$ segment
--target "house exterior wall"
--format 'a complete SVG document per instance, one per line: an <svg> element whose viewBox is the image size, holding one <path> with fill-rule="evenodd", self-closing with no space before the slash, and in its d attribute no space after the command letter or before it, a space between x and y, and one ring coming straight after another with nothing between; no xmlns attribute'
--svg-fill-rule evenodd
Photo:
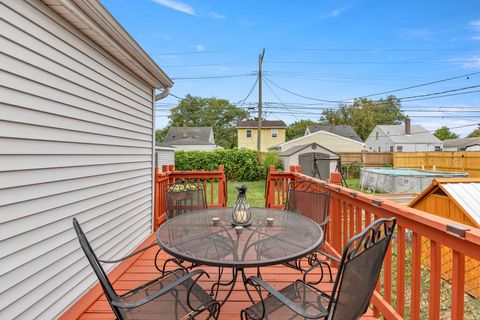
<svg viewBox="0 0 480 320"><path fill-rule="evenodd" d="M261 145L261 152L267 152L270 147L280 144L285 142L286 136L286 128L262 128ZM257 150L257 133L258 129L252 128L253 129L237 128L238 148L242 149L242 148L246 149ZM246 135L246 130L252 130L252 137L247 139ZM276 138L272 137L272 130L277 130L278 134Z"/></svg>
<svg viewBox="0 0 480 320"><path fill-rule="evenodd" d="M440 150L435 150L435 147L443 148L443 143L395 143L381 130L376 127L370 134L365 143L368 151L381 152L419 152L438 151ZM401 151L397 149L401 146ZM391 149L393 146L393 151Z"/></svg>
<svg viewBox="0 0 480 320"><path fill-rule="evenodd" d="M162 166L165 165L174 165L175 163L175 152L174 150L157 148L156 151L156 165L160 173L161 171L162 173Z"/></svg>
<svg viewBox="0 0 480 320"><path fill-rule="evenodd" d="M347 152L361 152L364 148L363 143L344 138L334 134L323 132L316 132L287 142L280 146L280 152L285 151L292 147L299 145L305 145L313 143L316 143L329 150L336 153Z"/></svg>
<svg viewBox="0 0 480 320"><path fill-rule="evenodd" d="M153 89L132 75L119 63L71 25L39 1L0 0L0 260L0 319L53 319L92 286L97 280L80 247L72 226L72 218L76 216L84 228L98 256L103 259L118 258L128 253L139 245L152 231L153 123Z"/></svg>

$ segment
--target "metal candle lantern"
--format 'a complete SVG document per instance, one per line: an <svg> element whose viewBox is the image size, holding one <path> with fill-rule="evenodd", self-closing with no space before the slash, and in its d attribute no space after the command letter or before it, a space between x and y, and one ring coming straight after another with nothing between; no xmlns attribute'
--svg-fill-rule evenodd
<svg viewBox="0 0 480 320"><path fill-rule="evenodd" d="M237 199L232 212L232 220L233 220L232 224L236 226L243 226L245 227L251 225L251 213L250 206L246 198L246 194L247 188L245 184L240 185L242 186L235 186L239 193L238 194Z"/></svg>

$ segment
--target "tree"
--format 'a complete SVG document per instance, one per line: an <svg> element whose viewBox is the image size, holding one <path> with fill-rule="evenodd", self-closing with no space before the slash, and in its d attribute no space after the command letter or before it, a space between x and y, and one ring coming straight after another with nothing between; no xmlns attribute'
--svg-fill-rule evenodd
<svg viewBox="0 0 480 320"><path fill-rule="evenodd" d="M286 139L287 141L303 136L307 127L310 126L314 125L318 125L320 123L310 120L300 120L295 122L294 122L287 127L286 132Z"/></svg>
<svg viewBox="0 0 480 320"><path fill-rule="evenodd" d="M168 127L181 127L185 121L189 127L212 127L214 132L215 140L216 144L225 148L232 148L237 146L237 134L235 125L240 120L246 119L249 115L247 111L233 105L226 99L196 97L191 95L186 95L177 106L171 109L170 119Z"/></svg>
<svg viewBox="0 0 480 320"><path fill-rule="evenodd" d="M337 109L327 109L323 111L320 120L321 124L330 124L333 120L336 125L350 125L363 140L366 140L369 135L376 125L394 125L403 123L405 116L400 108L400 100L392 96L390 96L385 99L375 100L364 98L355 99L353 103L349 105L341 103Z"/></svg>
<svg viewBox="0 0 480 320"><path fill-rule="evenodd" d="M480 137L480 124L479 127L470 133L467 137L470 138L476 137Z"/></svg>
<svg viewBox="0 0 480 320"><path fill-rule="evenodd" d="M439 128L434 132L434 136L443 141L449 139L458 139L459 137L459 135L453 132L446 126L443 126Z"/></svg>

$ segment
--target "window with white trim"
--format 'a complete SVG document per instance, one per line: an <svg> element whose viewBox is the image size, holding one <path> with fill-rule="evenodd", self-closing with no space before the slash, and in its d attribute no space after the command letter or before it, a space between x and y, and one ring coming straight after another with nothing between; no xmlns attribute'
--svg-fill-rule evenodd
<svg viewBox="0 0 480 320"><path fill-rule="evenodd" d="M396 148L397 152L402 152L403 150L403 146L397 146Z"/></svg>
<svg viewBox="0 0 480 320"><path fill-rule="evenodd" d="M278 129L271 129L271 137L273 138L277 138L278 136Z"/></svg>
<svg viewBox="0 0 480 320"><path fill-rule="evenodd" d="M246 132L246 138L252 138L252 130L251 129L247 129Z"/></svg>

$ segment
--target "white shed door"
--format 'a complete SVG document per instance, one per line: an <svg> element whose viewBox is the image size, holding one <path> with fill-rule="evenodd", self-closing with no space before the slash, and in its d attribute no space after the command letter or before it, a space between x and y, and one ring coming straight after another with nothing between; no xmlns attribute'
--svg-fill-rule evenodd
<svg viewBox="0 0 480 320"><path fill-rule="evenodd" d="M86 231L95 250L102 259L121 257L140 244L151 233L152 174L152 89L133 76L79 32L39 1L0 0L0 319L51 319L56 317L97 281L81 249L72 228L72 218L77 217Z"/></svg>

